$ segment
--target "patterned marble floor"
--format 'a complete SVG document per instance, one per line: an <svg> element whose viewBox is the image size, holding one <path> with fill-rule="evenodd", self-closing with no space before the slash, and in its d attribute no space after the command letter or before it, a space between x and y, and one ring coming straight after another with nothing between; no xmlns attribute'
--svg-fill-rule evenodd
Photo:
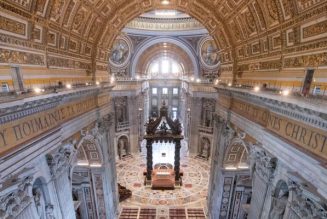
<svg viewBox="0 0 327 219"><path fill-rule="evenodd" d="M151 188L147 188L143 185L144 179L143 172L146 167L146 160L144 154L134 155L133 157L123 161L123 160L117 162L117 166L118 182L132 191L132 197L121 203L122 206L131 207L131 206L140 207L144 206L151 207L149 206L157 207L161 206L172 207L193 207L206 209L206 201L209 178L209 163L210 162L187 156L183 156L181 160L181 169L184 173L183 180L183 187L173 190L152 190Z"/></svg>

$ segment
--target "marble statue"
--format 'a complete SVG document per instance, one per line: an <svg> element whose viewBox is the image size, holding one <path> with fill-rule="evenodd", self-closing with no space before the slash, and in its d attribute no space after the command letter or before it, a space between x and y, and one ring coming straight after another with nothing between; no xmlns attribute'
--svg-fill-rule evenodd
<svg viewBox="0 0 327 219"><path fill-rule="evenodd" d="M121 158L127 155L127 153L126 146L127 146L125 141L122 137L121 139L120 137L118 145L119 150L119 154L120 158Z"/></svg>
<svg viewBox="0 0 327 219"><path fill-rule="evenodd" d="M273 202L272 209L269 215L269 219L283 219L284 214L288 200L288 191L286 191L280 190L280 191L277 197L271 197L273 198Z"/></svg>
<svg viewBox="0 0 327 219"><path fill-rule="evenodd" d="M202 157L207 158L209 157L210 150L210 146L208 140L204 139L202 139L202 143L201 147L202 145L201 155Z"/></svg>
<svg viewBox="0 0 327 219"><path fill-rule="evenodd" d="M46 218L45 215L45 204L41 189L39 188L35 188L33 194L34 192L34 200L38 215L40 216L40 219L44 219Z"/></svg>
<svg viewBox="0 0 327 219"><path fill-rule="evenodd" d="M54 208L52 204L47 204L45 207L46 215L46 219L55 219L53 211L54 211Z"/></svg>

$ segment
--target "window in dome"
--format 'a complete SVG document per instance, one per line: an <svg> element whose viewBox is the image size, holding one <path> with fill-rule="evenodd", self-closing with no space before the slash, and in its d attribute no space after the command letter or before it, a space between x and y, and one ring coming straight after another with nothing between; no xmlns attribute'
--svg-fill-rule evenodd
<svg viewBox="0 0 327 219"><path fill-rule="evenodd" d="M183 68L181 64L181 63L176 62L175 60L169 57L160 57L152 62L149 66L148 68L148 72L151 76L152 77L159 77L168 78L170 77L174 78L177 76L181 76L183 73Z"/></svg>

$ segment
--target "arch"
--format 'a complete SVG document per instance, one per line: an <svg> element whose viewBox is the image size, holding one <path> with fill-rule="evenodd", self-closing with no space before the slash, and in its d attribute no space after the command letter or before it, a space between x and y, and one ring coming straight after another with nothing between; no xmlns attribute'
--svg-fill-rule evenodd
<svg viewBox="0 0 327 219"><path fill-rule="evenodd" d="M75 165L87 166L96 167L100 167L103 163L104 158L103 155L102 150L96 137L92 135L86 135L81 139L76 148L76 152L73 157L72 162L72 171ZM87 163L78 163L79 155L82 156L79 158L85 158L85 161L87 161Z"/></svg>
<svg viewBox="0 0 327 219"><path fill-rule="evenodd" d="M133 79L136 75L135 74L137 65L140 58L145 51L146 50L150 47L157 44L162 43L170 43L175 45L179 47L184 51L186 52L190 59L191 59L194 71L197 78L199 75L199 64L196 58L197 56L194 50L185 42L179 39L177 39L169 37L156 37L148 40L142 43L135 52L132 58L132 63L130 68Z"/></svg>
<svg viewBox="0 0 327 219"><path fill-rule="evenodd" d="M224 157L223 161L223 165L225 169L230 170L236 170L249 169L248 158L249 155L249 151L246 144L242 138L244 137L240 136L242 137L237 136L236 138L232 139L230 145L226 148Z"/></svg>
<svg viewBox="0 0 327 219"><path fill-rule="evenodd" d="M220 48L233 47L233 43L230 32L226 27L225 23L218 13L217 14L215 10L215 6L219 3L210 3L206 0L199 0L195 2L175 1L171 1L169 5L162 5L160 1L158 0L147 1L140 3L134 0L129 2L128 4L120 4L115 11L120 13L110 14L112 17L112 19L108 19L108 22L104 25L106 26L105 31L99 34L98 38L102 43L106 41L106 47L110 49L114 40L119 34L119 33L128 22L146 12L154 10L163 9L178 10L184 13L188 14L192 17L198 20L208 31L213 37ZM228 38L227 40L225 34L226 34ZM218 39L220 36L221 40ZM221 45L226 44L228 45Z"/></svg>

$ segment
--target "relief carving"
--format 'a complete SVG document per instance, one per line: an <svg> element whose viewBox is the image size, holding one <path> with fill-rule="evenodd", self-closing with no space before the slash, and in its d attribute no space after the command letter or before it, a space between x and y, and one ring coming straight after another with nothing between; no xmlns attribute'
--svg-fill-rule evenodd
<svg viewBox="0 0 327 219"><path fill-rule="evenodd" d="M327 20L320 22L310 26L303 28L303 37L304 39L307 38L314 36L316 36L327 32Z"/></svg>
<svg viewBox="0 0 327 219"><path fill-rule="evenodd" d="M276 0L267 0L266 3L266 5L268 12L269 17L271 21L271 23L273 23L277 21L278 21L278 9L277 5Z"/></svg>
<svg viewBox="0 0 327 219"><path fill-rule="evenodd" d="M11 63L24 64L43 65L41 66L45 65L44 58L44 56L42 55L29 53L25 52L9 50L1 48L0 49L0 63Z"/></svg>
<svg viewBox="0 0 327 219"><path fill-rule="evenodd" d="M22 23L19 22L6 17L0 15L0 21L1 19L0 25L0 29L17 34L24 36L25 36L26 30L26 24Z"/></svg>
<svg viewBox="0 0 327 219"><path fill-rule="evenodd" d="M46 155L48 165L50 169L50 172L53 177L57 177L58 176L65 170L69 167L71 160L75 151L73 145L66 145L68 146L58 148L58 149L51 153Z"/></svg>
<svg viewBox="0 0 327 219"><path fill-rule="evenodd" d="M82 33L85 22L86 24L87 12L85 8L81 8L77 13L74 19L74 21L72 25L72 29L77 32L80 33Z"/></svg>
<svg viewBox="0 0 327 219"><path fill-rule="evenodd" d="M0 197L0 218L15 218L32 202L32 198L29 192L32 186L33 176L27 176L20 178L19 176L11 177L1 184ZM29 172L31 170L26 170Z"/></svg>
<svg viewBox="0 0 327 219"><path fill-rule="evenodd" d="M59 22L65 1L66 0L54 0L54 1L50 15L52 20L56 21L54 22Z"/></svg>
<svg viewBox="0 0 327 219"><path fill-rule="evenodd" d="M327 65L327 52L323 53L317 54L302 56L287 58L285 58L284 62L284 66L285 68L300 67L312 67L323 66Z"/></svg>

